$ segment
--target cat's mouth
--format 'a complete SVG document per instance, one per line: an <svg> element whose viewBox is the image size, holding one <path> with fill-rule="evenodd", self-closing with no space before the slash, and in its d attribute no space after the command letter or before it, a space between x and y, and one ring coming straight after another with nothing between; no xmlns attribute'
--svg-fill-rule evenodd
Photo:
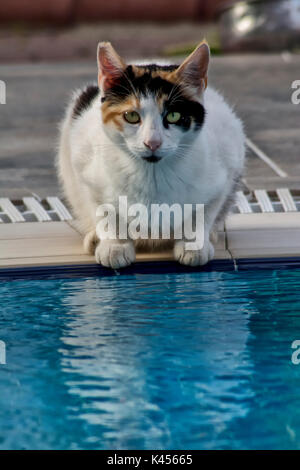
<svg viewBox="0 0 300 470"><path fill-rule="evenodd" d="M156 163L160 161L162 157L159 157L155 155L152 155L148 157L142 157L143 159L144 160L150 163Z"/></svg>

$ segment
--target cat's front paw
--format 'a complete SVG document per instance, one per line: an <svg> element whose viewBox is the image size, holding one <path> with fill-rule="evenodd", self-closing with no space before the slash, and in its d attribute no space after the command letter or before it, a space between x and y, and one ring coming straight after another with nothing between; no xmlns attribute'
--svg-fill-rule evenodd
<svg viewBox="0 0 300 470"><path fill-rule="evenodd" d="M123 242L118 241L120 240L102 240L98 245L95 251L96 262L103 265L103 266L110 267L114 269L118 269L129 265L135 261L135 249L133 243L129 241Z"/></svg>
<svg viewBox="0 0 300 470"><path fill-rule="evenodd" d="M180 241L175 242L174 249L174 256L177 261L182 264L192 266L199 266L204 265L214 257L214 247L210 241L206 241L202 249L196 250L187 250L185 241L180 240Z"/></svg>
<svg viewBox="0 0 300 470"><path fill-rule="evenodd" d="M95 252L96 246L99 240L96 233L96 230L92 230L86 234L84 238L83 243L84 252L87 254L94 254Z"/></svg>

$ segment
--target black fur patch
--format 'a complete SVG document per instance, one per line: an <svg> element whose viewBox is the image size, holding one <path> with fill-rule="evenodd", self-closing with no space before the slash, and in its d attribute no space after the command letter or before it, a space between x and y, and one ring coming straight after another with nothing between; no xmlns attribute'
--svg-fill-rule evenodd
<svg viewBox="0 0 300 470"><path fill-rule="evenodd" d="M144 65L135 65L135 67L139 69L143 69L151 73L151 72L155 72L164 71L171 72L175 70L180 66L178 65L173 65L175 64L169 65L163 65L151 64L148 64Z"/></svg>
<svg viewBox="0 0 300 470"><path fill-rule="evenodd" d="M146 71L142 76L135 76L132 66L128 66L123 74L111 89L107 90L105 99L114 104L118 104L132 94L136 94L144 96L150 93L158 97L166 94L169 98L165 103L162 117L164 125L167 129L171 125L175 125L181 127L184 131L188 130L193 122L195 122L195 130L199 129L204 124L205 112L204 108L200 103L186 98L183 91L180 86L174 84L158 76L154 77L150 73L161 70L168 71L172 71L176 69L177 65L163 66L151 65L135 66ZM169 124L166 119L167 114L173 111L181 112L181 119L175 124Z"/></svg>
<svg viewBox="0 0 300 470"><path fill-rule="evenodd" d="M118 80L112 88L106 91L106 98L114 103L118 103L125 99L132 94L137 94L146 96L149 92L157 95L162 94L170 94L175 85L159 77L152 77L151 72L152 71L157 70L157 66L153 65L151 70L151 66L141 67L139 68L145 69L145 73L138 77L134 74L132 66L128 66L121 77Z"/></svg>
<svg viewBox="0 0 300 470"><path fill-rule="evenodd" d="M73 110L73 117L77 117L81 115L90 105L94 98L98 95L99 91L99 90L98 86L94 85L89 85L83 90L76 100Z"/></svg>
<svg viewBox="0 0 300 470"><path fill-rule="evenodd" d="M203 125L205 117L205 110L203 106L199 103L194 101L189 100L179 95L172 103L172 99L165 102L163 117L163 123L165 128L168 128L173 125L181 127L185 131L189 130L193 120L195 123L195 130L198 130ZM169 112L178 112L182 115L179 121L173 124L168 123L166 117Z"/></svg>

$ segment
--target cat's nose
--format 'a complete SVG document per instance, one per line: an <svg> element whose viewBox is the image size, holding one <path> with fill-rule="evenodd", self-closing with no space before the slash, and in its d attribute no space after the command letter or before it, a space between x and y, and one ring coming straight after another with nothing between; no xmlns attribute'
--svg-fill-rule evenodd
<svg viewBox="0 0 300 470"><path fill-rule="evenodd" d="M145 141L144 140L144 145L148 148L153 152L154 152L161 146L162 142L160 139L150 139Z"/></svg>

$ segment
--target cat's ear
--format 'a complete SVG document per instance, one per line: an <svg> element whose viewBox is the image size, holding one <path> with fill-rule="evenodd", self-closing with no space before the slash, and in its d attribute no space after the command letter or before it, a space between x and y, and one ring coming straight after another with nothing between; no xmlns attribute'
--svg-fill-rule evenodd
<svg viewBox="0 0 300 470"><path fill-rule="evenodd" d="M98 71L98 82L99 86L104 92L108 89L113 87L117 82L122 75L126 67L126 65L117 53L113 47L110 42L100 42L97 49Z"/></svg>
<svg viewBox="0 0 300 470"><path fill-rule="evenodd" d="M181 80L187 84L197 89L197 91L204 91L207 86L207 80L208 68L210 56L210 50L208 45L206 41L202 41L196 48L184 61L179 67L176 71L176 74L179 78Z"/></svg>

